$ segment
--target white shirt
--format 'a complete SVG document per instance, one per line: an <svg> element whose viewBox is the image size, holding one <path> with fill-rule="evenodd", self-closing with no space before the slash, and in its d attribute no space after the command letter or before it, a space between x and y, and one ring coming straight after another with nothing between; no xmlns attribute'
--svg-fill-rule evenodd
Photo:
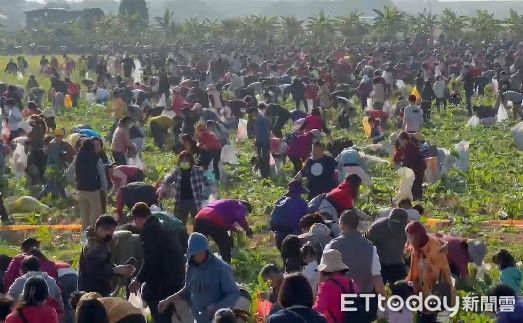
<svg viewBox="0 0 523 323"><path fill-rule="evenodd" d="M372 277L376 276L381 275L381 265L379 259L378 252L377 254L377 249L374 245L373 248L373 255L371 267L371 275Z"/></svg>
<svg viewBox="0 0 523 323"><path fill-rule="evenodd" d="M317 287L319 284L320 278L320 274L317 270L317 268L318 264L316 260L313 261L308 263L302 270L302 274L306 277L310 284L312 288L313 294L316 295L317 291Z"/></svg>
<svg viewBox="0 0 523 323"><path fill-rule="evenodd" d="M419 132L423 123L423 111L420 107L411 105L404 109L404 115L403 120L404 130L408 132L413 133Z"/></svg>

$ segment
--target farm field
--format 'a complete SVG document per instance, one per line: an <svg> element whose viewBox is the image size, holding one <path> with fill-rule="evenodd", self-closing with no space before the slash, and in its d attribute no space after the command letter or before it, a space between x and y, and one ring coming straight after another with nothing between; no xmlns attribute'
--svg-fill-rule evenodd
<svg viewBox="0 0 523 323"><path fill-rule="evenodd" d="M463 106L433 113L433 124L422 131L429 143L452 151L455 144L464 140L470 143L470 170L466 173L453 168L446 178L424 187L424 198L422 204L426 210L425 218L449 220L451 224L430 226L433 233L439 230L469 237L482 237L488 244L489 250L488 261L493 252L503 247L512 252L517 259L523 259L523 240L520 228L511 227L503 228L482 225L482 221L504 219L523 220L523 153L514 146L510 128L515 125L510 112L510 120L490 127L468 127L466 112ZM282 263L269 230L268 219L275 201L286 192L288 182L291 178L291 166L288 162L278 176L271 179L260 179L251 172L250 160L254 153L253 141L236 142L240 163L238 167L228 167L229 180L220 187L219 197L246 199L254 206L254 213L248 217L255 234L254 240L249 240L241 234L237 235L233 252L233 267L238 280L248 284L251 290L257 290L257 274L264 265L271 262ZM373 189L363 188L358 207L369 214L376 216L379 210L390 206L390 197L394 195L400 181L390 157L383 157L391 163L372 164L370 172L374 183ZM57 118L57 125L69 131L77 124L88 124L107 137L112 121L108 119L107 108L102 106L90 106L83 100L78 108L67 111ZM78 233L56 232L42 229L35 233L42 242L44 251L52 258L75 261L78 257L80 248L80 237ZM26 214L16 218L18 224L60 224L79 223L74 198L60 201L43 198L42 202L52 207L48 214ZM146 167L146 182L154 183L160 181L176 165L176 156L170 152L162 152L153 145L152 139L147 133L144 151L144 163ZM364 133L359 112L350 130L340 130L331 120L328 125L333 131L332 138L351 138L358 147L370 144ZM34 195L40 188L26 186L28 182L7 176L6 204L23 195ZM0 254L15 255L18 251L18 243L25 233L0 232ZM26 57L30 65L30 70L37 78L43 88L49 89L49 80L38 73L39 56ZM21 79L15 76L0 75L0 80L7 83L26 85L28 74ZM469 314L460 318L467 322L489 322L486 317ZM4 67L10 57L0 57L0 67ZM492 105L494 98L481 99ZM172 200L164 205L172 211ZM490 272L494 279L498 274L494 269ZM113 215L116 209L111 204L109 210ZM74 75L73 79L80 81L79 75Z"/></svg>

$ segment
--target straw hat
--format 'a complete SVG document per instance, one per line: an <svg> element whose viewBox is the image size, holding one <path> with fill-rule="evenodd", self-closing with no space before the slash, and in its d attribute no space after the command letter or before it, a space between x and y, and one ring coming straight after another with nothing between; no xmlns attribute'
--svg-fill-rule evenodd
<svg viewBox="0 0 523 323"><path fill-rule="evenodd" d="M323 253L320 264L318 265L317 270L320 272L325 272L329 273L334 272L343 271L349 268L343 263L341 253L337 250L332 249L328 249Z"/></svg>

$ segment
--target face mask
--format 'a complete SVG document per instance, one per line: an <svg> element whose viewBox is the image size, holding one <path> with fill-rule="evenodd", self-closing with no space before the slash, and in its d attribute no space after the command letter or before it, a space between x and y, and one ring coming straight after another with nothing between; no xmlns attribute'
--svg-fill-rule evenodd
<svg viewBox="0 0 523 323"><path fill-rule="evenodd" d="M191 164L188 162L182 162L181 161L180 166L183 170L189 170L191 168Z"/></svg>
<svg viewBox="0 0 523 323"><path fill-rule="evenodd" d="M106 235L103 239L104 242L110 242L112 239L112 235Z"/></svg>

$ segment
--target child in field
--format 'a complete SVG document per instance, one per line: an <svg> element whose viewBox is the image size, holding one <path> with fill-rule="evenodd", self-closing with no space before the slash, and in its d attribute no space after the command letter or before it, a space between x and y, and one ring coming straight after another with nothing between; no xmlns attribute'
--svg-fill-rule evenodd
<svg viewBox="0 0 523 323"><path fill-rule="evenodd" d="M317 287L319 283L320 278L320 274L317 270L318 263L315 251L313 246L309 245L304 245L300 250L302 257L304 263L306 264L302 270L302 274L306 277L310 284L312 288L313 294L315 296L317 291Z"/></svg>
<svg viewBox="0 0 523 323"><path fill-rule="evenodd" d="M399 296L403 300L404 304L403 308L399 310L394 309L394 311L390 308L386 308L386 313L389 323L414 323L414 313L408 310L405 305L407 298L413 294L413 287L409 285L406 281L399 281L391 286L391 291L393 296Z"/></svg>
<svg viewBox="0 0 523 323"><path fill-rule="evenodd" d="M520 270L516 264L514 257L505 249L500 249L497 253L492 256L492 262L498 265L501 275L500 280L502 284L512 288L516 294L520 294L522 278L522 275Z"/></svg>

